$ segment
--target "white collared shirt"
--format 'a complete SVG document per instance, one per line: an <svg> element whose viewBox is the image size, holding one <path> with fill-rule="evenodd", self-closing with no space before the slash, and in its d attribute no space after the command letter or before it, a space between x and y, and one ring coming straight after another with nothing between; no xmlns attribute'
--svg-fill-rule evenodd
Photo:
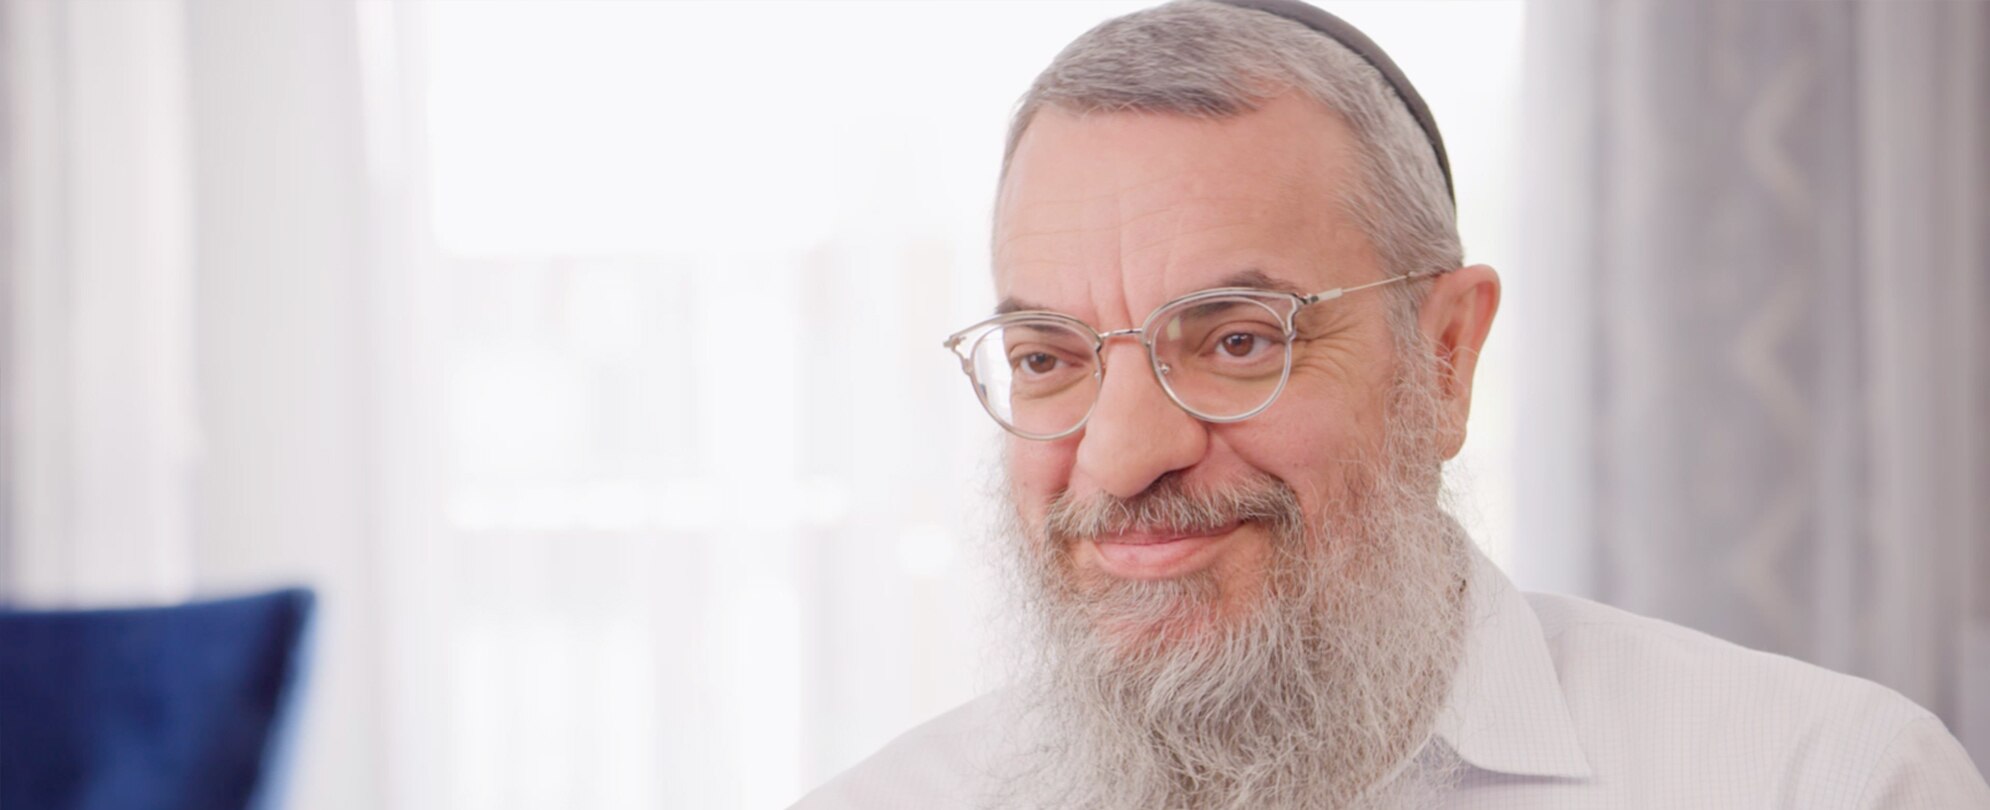
<svg viewBox="0 0 1990 810"><path fill-rule="evenodd" d="M1828 810L1832 808L1990 808L1990 790L1959 743L1933 715L1888 688L1781 656L1752 651L1685 628L1571 597L1520 593L1496 567L1475 552L1472 593L1474 622L1467 635L1467 652L1434 735L1467 765L1460 782L1443 806L1450 808L1647 808ZM909 732L800 801L795 810L940 810L977 807L1005 735L1004 692L968 703Z"/></svg>

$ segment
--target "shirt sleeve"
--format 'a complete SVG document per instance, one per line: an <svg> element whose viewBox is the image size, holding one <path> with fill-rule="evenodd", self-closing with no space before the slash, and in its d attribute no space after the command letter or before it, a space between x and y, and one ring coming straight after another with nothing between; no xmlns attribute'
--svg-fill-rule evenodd
<svg viewBox="0 0 1990 810"><path fill-rule="evenodd" d="M1880 758L1867 783L1857 808L1927 808L1931 810L1945 810L1949 808L1990 808L1990 787L1978 771L1967 752L1935 716L1920 717L1904 726Z"/></svg>

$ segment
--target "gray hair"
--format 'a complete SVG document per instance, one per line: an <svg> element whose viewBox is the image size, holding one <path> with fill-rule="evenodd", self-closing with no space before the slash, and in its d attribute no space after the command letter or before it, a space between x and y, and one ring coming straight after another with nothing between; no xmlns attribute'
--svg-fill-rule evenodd
<svg viewBox="0 0 1990 810"><path fill-rule="evenodd" d="M1360 182L1340 195L1343 210L1364 231L1389 272L1399 275L1456 268L1463 262L1454 209L1431 144L1403 102L1375 68L1341 44L1297 22L1271 14L1203 0L1180 0L1106 21L1070 43L1037 78L1013 115L1001 169L1005 177L1017 144L1038 112L1048 106L1076 113L1138 111L1220 119L1252 112L1284 91L1299 90L1339 115L1355 134ZM1404 328L1412 328L1424 284L1390 285L1392 319L1401 341Z"/></svg>

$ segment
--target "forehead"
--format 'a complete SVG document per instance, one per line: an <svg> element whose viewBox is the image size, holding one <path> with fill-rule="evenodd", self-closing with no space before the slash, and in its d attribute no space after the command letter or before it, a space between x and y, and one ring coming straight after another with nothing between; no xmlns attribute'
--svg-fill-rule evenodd
<svg viewBox="0 0 1990 810"><path fill-rule="evenodd" d="M1155 113L1076 114L1049 108L1033 121L1019 142L998 199L993 260L998 295L1068 311L1138 309L1252 271L1311 293L1360 274L1371 260L1366 240L1347 218L1340 201L1357 175L1353 137L1339 117L1311 100L1286 95L1242 116L1214 120Z"/></svg>

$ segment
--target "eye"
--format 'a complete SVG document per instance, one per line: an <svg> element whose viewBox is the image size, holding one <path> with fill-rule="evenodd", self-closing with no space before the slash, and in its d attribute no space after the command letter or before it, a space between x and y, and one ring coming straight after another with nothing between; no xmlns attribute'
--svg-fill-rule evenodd
<svg viewBox="0 0 1990 810"><path fill-rule="evenodd" d="M1213 359L1230 363L1246 362L1253 363L1270 359L1284 345L1281 337L1267 328L1252 326L1233 325L1216 331L1205 350Z"/></svg>
<svg viewBox="0 0 1990 810"><path fill-rule="evenodd" d="M1242 332L1233 332L1222 337L1219 342L1219 347L1222 352L1234 358L1245 358L1250 356L1265 343L1258 335Z"/></svg>
<svg viewBox="0 0 1990 810"><path fill-rule="evenodd" d="M1021 355L1017 361L1017 367L1030 373L1040 375L1048 374L1056 370L1060 361L1055 355L1045 352L1030 352Z"/></svg>

